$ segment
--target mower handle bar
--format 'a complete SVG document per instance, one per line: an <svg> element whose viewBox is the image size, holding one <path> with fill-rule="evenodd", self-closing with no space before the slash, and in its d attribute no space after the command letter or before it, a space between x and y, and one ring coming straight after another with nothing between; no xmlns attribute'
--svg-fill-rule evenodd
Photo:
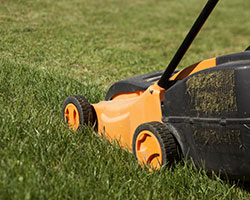
<svg viewBox="0 0 250 200"><path fill-rule="evenodd" d="M208 1L195 22L184 40L174 56L166 69L158 82L158 85L163 88L167 89L168 87L169 80L175 70L185 54L199 32L211 13L218 2L220 0L208 0Z"/></svg>

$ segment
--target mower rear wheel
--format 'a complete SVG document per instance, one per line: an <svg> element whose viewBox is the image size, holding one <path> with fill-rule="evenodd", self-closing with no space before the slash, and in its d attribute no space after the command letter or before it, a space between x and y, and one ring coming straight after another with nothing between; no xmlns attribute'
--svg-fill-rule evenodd
<svg viewBox="0 0 250 200"><path fill-rule="evenodd" d="M137 128L133 137L133 152L135 156L141 165L146 165L154 169L159 169L163 165L168 164L172 164L178 157L178 150L177 143L174 137L169 130L165 125L159 122L151 122L142 124Z"/></svg>
<svg viewBox="0 0 250 200"><path fill-rule="evenodd" d="M74 95L76 96L71 96L66 98L63 104L62 108L62 112L63 118L65 122L68 126L74 130L78 130L82 125L88 125L93 126L95 122L95 114L94 110L85 97L78 95Z"/></svg>

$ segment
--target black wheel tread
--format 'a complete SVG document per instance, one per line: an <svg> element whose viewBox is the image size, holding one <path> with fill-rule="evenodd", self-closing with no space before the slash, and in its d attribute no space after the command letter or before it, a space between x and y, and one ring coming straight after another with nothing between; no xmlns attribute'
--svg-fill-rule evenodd
<svg viewBox="0 0 250 200"><path fill-rule="evenodd" d="M166 152L167 161L170 163L174 162L178 157L178 149L175 138L174 137L167 127L163 124L159 122L149 122L151 123L147 123L151 126L157 131L161 138L164 146L165 154Z"/></svg>
<svg viewBox="0 0 250 200"><path fill-rule="evenodd" d="M63 111L62 109L63 119L64 117L64 111L67 105L71 103L73 103L76 107L79 113L80 120L79 118L79 120L80 126L85 125L94 125L95 121L95 112L94 110L88 101L84 96L78 95L73 95L75 96L70 96L66 98L63 104Z"/></svg>
<svg viewBox="0 0 250 200"><path fill-rule="evenodd" d="M94 122L92 121L94 120L93 111L91 106L86 98L80 95L75 95L72 97L75 97L79 103L79 105L80 105L83 116L84 119L80 122L83 125L84 124L88 125L90 123L91 126Z"/></svg>
<svg viewBox="0 0 250 200"><path fill-rule="evenodd" d="M169 165L173 164L175 162L174 161L178 160L179 156L178 151L178 145L176 140L172 134L167 127L167 126L159 122L155 121L156 122L151 122L142 124L136 129L135 134L133 140L133 148L134 154L136 157L135 147L135 143L137 135L143 130L148 130L154 134L158 139L162 146L163 153L163 157L165 154L165 158L163 158L163 165L167 163Z"/></svg>

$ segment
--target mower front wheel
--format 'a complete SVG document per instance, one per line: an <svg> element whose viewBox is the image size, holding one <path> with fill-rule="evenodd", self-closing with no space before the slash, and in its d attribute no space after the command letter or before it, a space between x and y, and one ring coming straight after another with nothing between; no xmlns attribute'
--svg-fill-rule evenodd
<svg viewBox="0 0 250 200"><path fill-rule="evenodd" d="M133 152L135 156L141 165L146 165L154 169L159 169L163 165L168 164L172 164L178 157L178 150L177 143L174 137L169 130L165 125L159 122L151 122L142 124L137 128L133 137Z"/></svg>
<svg viewBox="0 0 250 200"><path fill-rule="evenodd" d="M76 131L77 130L83 125L88 125L92 126L94 125L96 120L94 108L89 104L88 100L84 97L79 95L74 95L76 96L71 96L66 98L64 102L62 107L62 111L63 119L67 125L71 128Z"/></svg>

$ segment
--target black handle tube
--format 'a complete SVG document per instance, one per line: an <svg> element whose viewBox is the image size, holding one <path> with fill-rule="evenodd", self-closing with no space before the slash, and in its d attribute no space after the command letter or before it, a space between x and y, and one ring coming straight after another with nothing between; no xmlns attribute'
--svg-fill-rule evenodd
<svg viewBox="0 0 250 200"><path fill-rule="evenodd" d="M207 4L205 6L189 32L173 58L166 69L158 82L158 85L163 88L167 89L168 83L169 80L175 70L183 57L192 43L195 38L198 34L204 24L211 13L218 2L220 0L208 0Z"/></svg>

